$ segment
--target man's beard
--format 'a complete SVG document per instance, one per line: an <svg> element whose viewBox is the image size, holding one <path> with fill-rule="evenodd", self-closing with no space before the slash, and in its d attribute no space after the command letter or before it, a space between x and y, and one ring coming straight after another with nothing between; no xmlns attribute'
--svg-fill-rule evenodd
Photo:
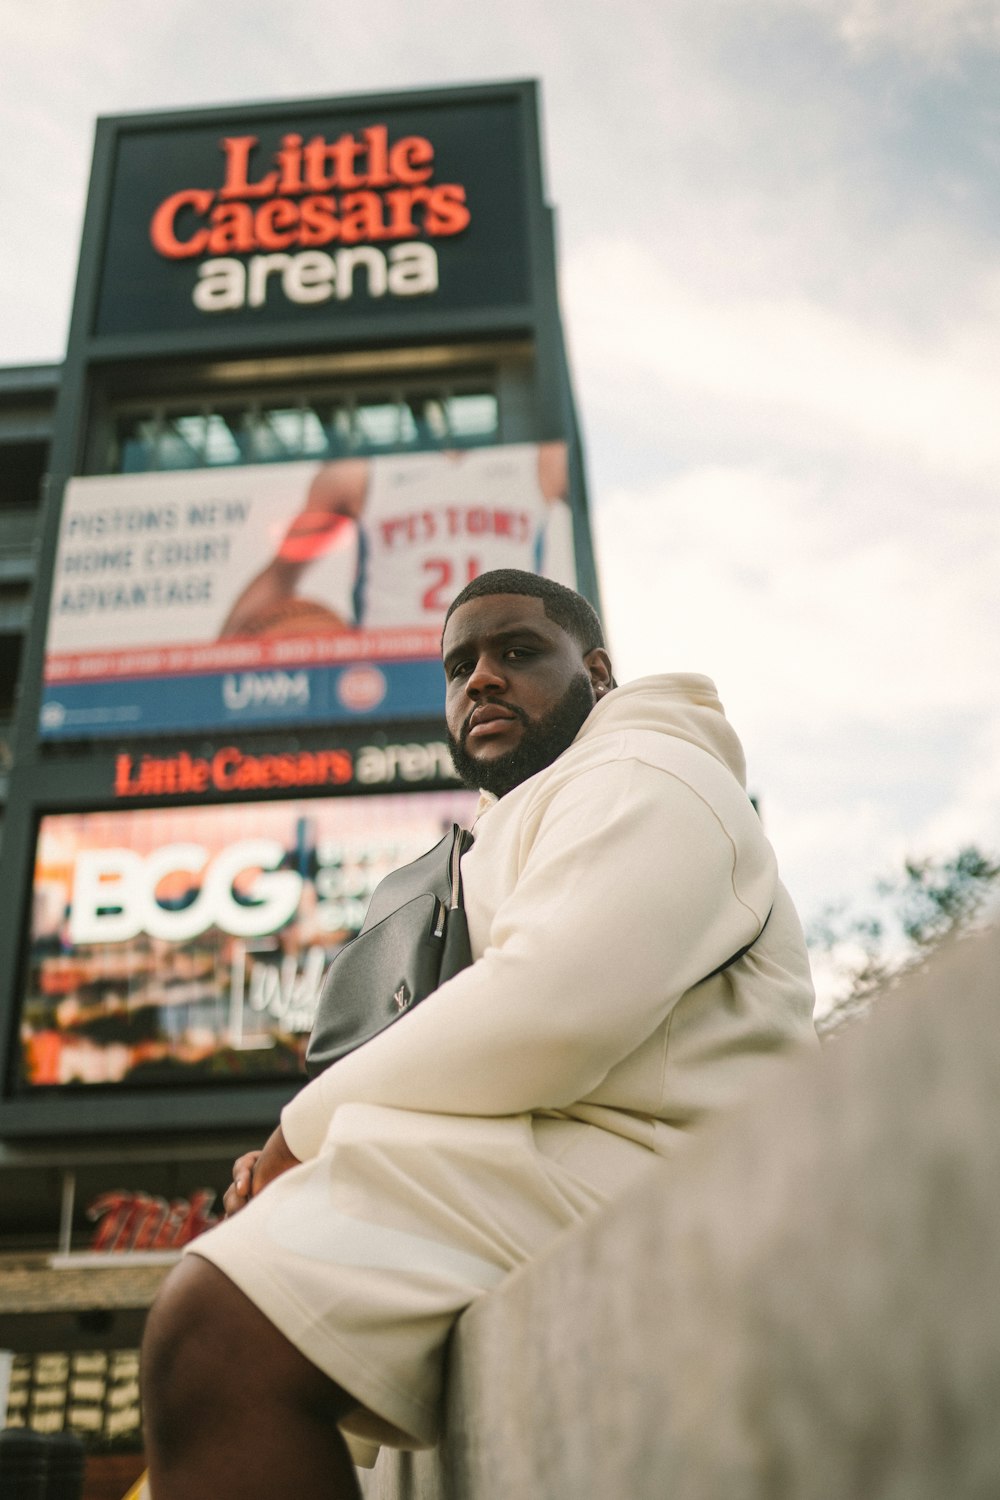
<svg viewBox="0 0 1000 1500"><path fill-rule="evenodd" d="M513 749L493 759L479 759L467 752L468 721L463 725L459 741L449 732L448 736L452 759L459 777L467 787L488 791L500 798L524 781L549 765L571 744L595 703L595 694L588 675L580 672L571 682L563 696L550 711L537 721L533 721L521 710L501 700L489 700L516 717L523 727L522 737Z"/></svg>

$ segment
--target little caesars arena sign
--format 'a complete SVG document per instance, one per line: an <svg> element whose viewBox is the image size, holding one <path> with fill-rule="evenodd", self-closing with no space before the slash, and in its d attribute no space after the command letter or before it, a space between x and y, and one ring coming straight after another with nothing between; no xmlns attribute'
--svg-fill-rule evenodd
<svg viewBox="0 0 1000 1500"><path fill-rule="evenodd" d="M385 124L376 124L356 134L344 133L334 139L290 133L282 135L279 148L265 161L256 135L226 136L221 139L221 183L216 187L186 187L168 195L151 215L150 238L155 252L169 260L195 260L199 266L191 300L204 313L264 305L271 281L277 280L286 299L302 305L352 297L359 274L371 296L411 297L436 291L440 282L434 240L459 234L469 226L471 216L463 183L435 181L434 144L424 135L406 135L394 140Z"/></svg>
<svg viewBox="0 0 1000 1500"><path fill-rule="evenodd" d="M529 201L529 154L534 133L526 95L515 86L509 95L487 89L382 101L261 107L255 111L202 111L176 116L128 116L101 122L96 181L105 181L108 205L91 216L105 223L93 330L99 335L201 329L225 314L238 323L297 322L325 313L339 322L373 314L384 320L425 298L450 311L529 302L532 224L540 221L541 200Z"/></svg>

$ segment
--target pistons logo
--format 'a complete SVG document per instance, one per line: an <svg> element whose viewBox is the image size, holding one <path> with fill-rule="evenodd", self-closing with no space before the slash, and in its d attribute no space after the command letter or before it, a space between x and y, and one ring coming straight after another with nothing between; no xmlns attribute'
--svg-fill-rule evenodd
<svg viewBox="0 0 1000 1500"><path fill-rule="evenodd" d="M358 713L369 711L379 706L386 697L388 686L384 673L375 666L366 665L350 668L341 675L337 683L336 691L341 704L350 711Z"/></svg>

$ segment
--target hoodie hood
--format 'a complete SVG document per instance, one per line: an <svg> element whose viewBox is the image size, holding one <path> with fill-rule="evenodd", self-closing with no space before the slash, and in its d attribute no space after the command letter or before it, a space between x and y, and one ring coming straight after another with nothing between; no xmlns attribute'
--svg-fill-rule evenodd
<svg viewBox="0 0 1000 1500"><path fill-rule="evenodd" d="M574 743L580 743L600 735L630 730L667 734L697 746L724 764L745 788L746 782L745 756L738 738L728 721L714 684L707 676L690 673L652 675L618 687L603 697L588 716Z"/></svg>
<svg viewBox="0 0 1000 1500"><path fill-rule="evenodd" d="M599 736L631 731L643 731L669 735L698 747L726 766L745 789L746 783L745 756L738 737L727 719L713 681L705 675L689 673L651 675L614 688L598 702L588 716L573 742L574 746L590 742ZM481 790L475 816L479 817L498 802L495 794Z"/></svg>

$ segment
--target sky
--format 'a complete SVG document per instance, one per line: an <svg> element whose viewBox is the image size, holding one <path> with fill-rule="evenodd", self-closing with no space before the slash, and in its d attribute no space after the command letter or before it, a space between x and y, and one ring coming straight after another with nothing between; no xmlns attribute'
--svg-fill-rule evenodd
<svg viewBox="0 0 1000 1500"><path fill-rule="evenodd" d="M999 0L480 0L367 0L363 7L255 0L0 0L2 158L0 162L0 364L59 361L64 351L96 116L100 114L523 78L541 80L547 193L558 214L561 298L584 443L603 607L619 679L673 669L711 674L747 749L749 777L783 873L807 925L832 903L865 903L874 881L913 857L948 855L969 841L1000 850L1000 118Z"/></svg>

